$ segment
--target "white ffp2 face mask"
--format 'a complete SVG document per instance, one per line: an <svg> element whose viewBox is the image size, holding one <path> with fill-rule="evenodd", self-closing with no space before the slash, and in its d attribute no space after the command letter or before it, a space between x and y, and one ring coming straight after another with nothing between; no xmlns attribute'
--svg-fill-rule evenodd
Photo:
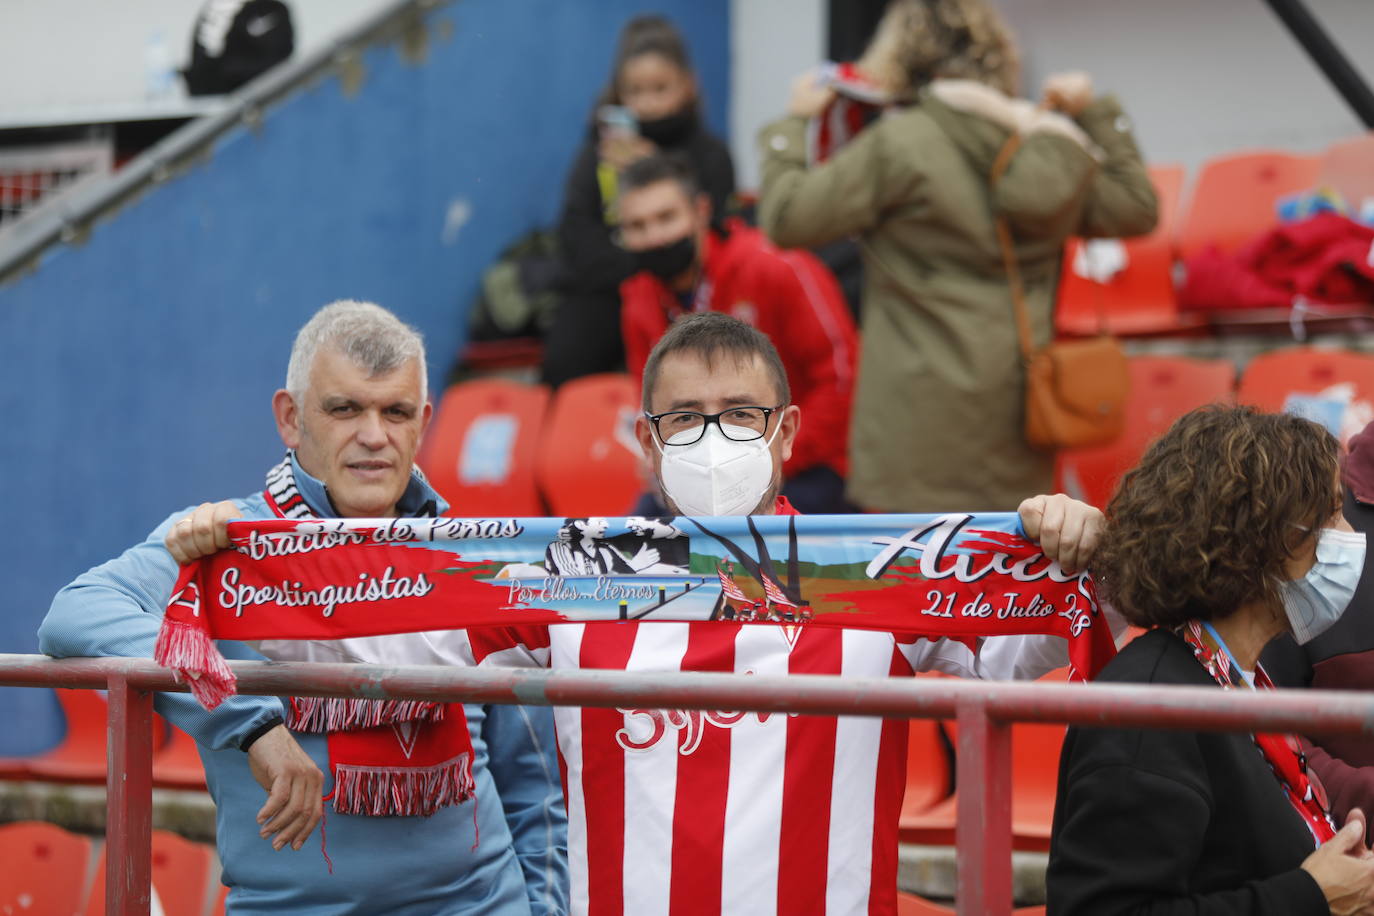
<svg viewBox="0 0 1374 916"><path fill-rule="evenodd" d="M684 431L668 439L666 445L656 443L661 454L660 477L665 492L682 514L692 516L746 515L756 508L773 482L774 470L770 446L781 425L780 419L771 436L747 441L737 441L727 438L715 424L709 425L701 439L691 445L673 446L674 439L690 438L696 431ZM743 435L751 432L748 428L729 426Z"/></svg>
<svg viewBox="0 0 1374 916"><path fill-rule="evenodd" d="M1282 601L1295 641L1300 644L1307 644L1336 623L1349 605L1362 575L1366 548L1364 533L1325 528L1319 532L1316 548L1316 563L1303 578L1283 583Z"/></svg>

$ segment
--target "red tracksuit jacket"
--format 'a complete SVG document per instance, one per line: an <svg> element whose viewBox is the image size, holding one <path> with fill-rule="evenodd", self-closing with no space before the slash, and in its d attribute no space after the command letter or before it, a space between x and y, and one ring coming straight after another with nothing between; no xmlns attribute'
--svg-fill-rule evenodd
<svg viewBox="0 0 1374 916"><path fill-rule="evenodd" d="M777 347L792 390L792 401L802 409L802 422L792 456L783 469L788 476L821 464L846 475L849 419L858 348L854 322L833 276L817 258L806 251L778 249L758 230L730 220L727 235L709 232L704 249L704 276L693 296L694 308L725 312L765 332ZM639 380L650 351L673 319L686 312L676 295L656 276L642 271L621 284L621 319L628 371Z"/></svg>

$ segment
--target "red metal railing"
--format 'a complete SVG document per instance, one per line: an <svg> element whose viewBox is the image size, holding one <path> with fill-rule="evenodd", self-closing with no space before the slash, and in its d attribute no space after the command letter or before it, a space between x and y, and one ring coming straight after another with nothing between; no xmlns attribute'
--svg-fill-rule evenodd
<svg viewBox="0 0 1374 916"><path fill-rule="evenodd" d="M406 698L451 702L755 711L910 718L958 718L957 910L961 916L1011 914L1010 723L1019 721L1231 731L1263 731L1374 735L1374 694L1321 691L1222 692L1209 688L973 681L950 679L857 679L828 676L744 676L727 674L402 667L297 663L231 662L241 693L338 697ZM168 671L145 659L50 659L40 656L0 654L0 686L107 688L109 692L107 912L111 916L148 914L150 902L152 692L185 690Z"/></svg>

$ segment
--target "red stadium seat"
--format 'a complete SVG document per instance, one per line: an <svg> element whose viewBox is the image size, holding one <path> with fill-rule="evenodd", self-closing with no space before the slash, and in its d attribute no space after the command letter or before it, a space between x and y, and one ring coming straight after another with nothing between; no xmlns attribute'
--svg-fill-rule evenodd
<svg viewBox="0 0 1374 916"><path fill-rule="evenodd" d="M1063 450L1056 458L1056 489L1104 509L1122 473L1136 464L1149 443L1168 428L1177 417L1201 405L1230 398L1235 381L1234 366L1227 360L1202 360L1179 357L1136 356L1129 360L1131 387L1127 405L1124 431L1115 441L1101 446Z"/></svg>
<svg viewBox="0 0 1374 916"><path fill-rule="evenodd" d="M206 786L203 766L194 740L188 734L169 723L170 739L164 746L156 750L153 757L153 784L158 787L195 790L204 790Z"/></svg>
<svg viewBox="0 0 1374 916"><path fill-rule="evenodd" d="M958 790L954 794L921 812L909 814L904 810L899 823L899 842L923 845L950 846L955 845L955 831L957 819Z"/></svg>
<svg viewBox="0 0 1374 916"><path fill-rule="evenodd" d="M1296 347L1261 354L1246 365L1236 397L1239 403L1253 405L1268 411L1290 409L1324 423L1343 443L1374 419L1374 357L1348 351Z"/></svg>
<svg viewBox="0 0 1374 916"><path fill-rule="evenodd" d="M627 514L644 487L639 471L641 459L634 432L635 419L639 414L638 385L625 373L605 373L578 378L563 385L555 393L536 461L536 480L552 515L568 517Z"/></svg>
<svg viewBox="0 0 1374 916"><path fill-rule="evenodd" d="M29 764L33 757L0 757L0 779L7 780L17 780L27 778Z"/></svg>
<svg viewBox="0 0 1374 916"><path fill-rule="evenodd" d="M496 379L481 379L457 384L445 391L418 460L435 489L450 502L450 516L538 516L545 513L535 486L534 463L549 397L547 387Z"/></svg>
<svg viewBox="0 0 1374 916"><path fill-rule="evenodd" d="M1214 158L1204 164L1196 180L1178 240L1179 256L1186 259L1214 244L1224 252L1233 251L1279 223L1275 204L1280 197L1315 188L1321 165L1319 157L1261 151Z"/></svg>
<svg viewBox="0 0 1374 916"><path fill-rule="evenodd" d="M153 830L151 845L152 854L151 865L152 883L168 916L179 913L198 914L204 912L213 895L212 884L218 884L219 871L216 865L214 849L209 845L192 841L165 830Z"/></svg>
<svg viewBox="0 0 1374 916"><path fill-rule="evenodd" d="M1017 723L1012 726L1013 783L1012 790L1012 820L1013 848L1020 850L1048 852L1056 796L1060 755L1067 726L1059 724ZM1060 669L1039 679L1043 682L1067 680L1067 669Z"/></svg>
<svg viewBox="0 0 1374 916"><path fill-rule="evenodd" d="M1048 851L1058 771L1058 764L1065 726L1019 723L1012 725L1012 845L1015 850ZM899 823L900 842L927 845L955 845L958 797L957 789L955 794L922 812L909 814L904 811ZM1040 679L1046 681L1064 681L1068 669L1058 669ZM957 749L957 724L947 721L944 725Z"/></svg>
<svg viewBox="0 0 1374 916"><path fill-rule="evenodd" d="M951 760L947 744L941 733L938 721L929 719L911 719L909 725L907 760L907 779L899 823L913 821L938 803L950 796L952 785Z"/></svg>
<svg viewBox="0 0 1374 916"><path fill-rule="evenodd" d="M907 844L954 846L958 798L957 788L953 794L947 794L933 804L923 809L910 808L904 803L902 812L899 818L899 841ZM952 720L934 723L945 732L941 742L957 749L957 726ZM910 763L907 776L910 780Z"/></svg>
<svg viewBox="0 0 1374 916"><path fill-rule="evenodd" d="M1324 152L1321 158L1318 185L1333 188L1341 194L1349 206L1358 208L1363 199L1374 197L1374 131L1333 144Z"/></svg>
<svg viewBox="0 0 1374 916"><path fill-rule="evenodd" d="M15 822L0 827L0 913L23 914L27 916L70 916L81 911L91 877L91 840L43 822Z"/></svg>
<svg viewBox="0 0 1374 916"><path fill-rule="evenodd" d="M150 867L153 890L166 916L199 916L206 911L212 895L211 882L218 878L218 870L214 868L214 852L210 846L190 841L164 830L153 830L152 834ZM100 853L85 912L86 916L101 916L105 912L106 866L105 846Z"/></svg>
<svg viewBox="0 0 1374 916"><path fill-rule="evenodd" d="M30 760L28 770L30 777L39 780L84 783L104 783L107 770L106 744L107 730L107 704L103 695L95 690L58 688L56 693L66 720L66 735L56 748Z"/></svg>
<svg viewBox="0 0 1374 916"><path fill-rule="evenodd" d="M1203 327L1197 316L1179 317L1173 281L1173 246L1185 169L1180 165L1150 167L1149 171L1159 202L1159 221L1154 231L1147 235L1122 241L1127 261L1124 268L1104 284L1075 272L1074 265L1084 248L1083 239L1073 239L1066 245L1055 315L1056 330L1059 334L1084 336L1096 334L1104 329L1119 335L1147 334L1178 331L1189 326Z"/></svg>
<svg viewBox="0 0 1374 916"><path fill-rule="evenodd" d="M20 780L28 777L28 758L20 757L10 758L0 758L0 780Z"/></svg>

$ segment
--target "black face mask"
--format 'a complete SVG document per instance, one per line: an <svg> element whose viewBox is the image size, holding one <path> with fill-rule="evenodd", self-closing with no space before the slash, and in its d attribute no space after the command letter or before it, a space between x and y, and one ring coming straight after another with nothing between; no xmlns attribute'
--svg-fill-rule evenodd
<svg viewBox="0 0 1374 916"><path fill-rule="evenodd" d="M636 261L639 268L650 272L666 282L675 279L693 266L697 252L694 238L689 235L668 244L636 252Z"/></svg>
<svg viewBox="0 0 1374 916"><path fill-rule="evenodd" d="M680 145L692 131L697 121L695 110L689 107L679 112L659 119L638 121L639 134L659 147Z"/></svg>

